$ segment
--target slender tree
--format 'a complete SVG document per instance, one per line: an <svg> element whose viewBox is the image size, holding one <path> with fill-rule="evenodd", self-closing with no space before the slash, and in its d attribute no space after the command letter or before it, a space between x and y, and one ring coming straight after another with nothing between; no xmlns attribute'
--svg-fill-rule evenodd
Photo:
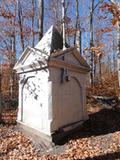
<svg viewBox="0 0 120 160"><path fill-rule="evenodd" d="M120 2L118 0L118 2L115 0L110 0L110 1L113 5L113 10L109 10L112 12L113 16L113 22L115 23L117 21L116 25L117 23L117 62L118 76L118 84L120 88L120 20L119 16L120 18L120 13L117 12L120 12L118 8L119 7L114 8L116 7L114 6L120 6ZM115 11L115 9L118 10L118 11ZM114 16L118 16L119 17L114 17ZM114 13L116 12L117 14Z"/></svg>
<svg viewBox="0 0 120 160"><path fill-rule="evenodd" d="M43 29L44 15L44 0L38 0L38 13L39 11L38 16L38 27L39 37L39 41L43 36Z"/></svg>
<svg viewBox="0 0 120 160"><path fill-rule="evenodd" d="M65 0L62 0L62 16L63 26L63 30L62 28L63 32L62 30L63 34L63 51L66 47L66 40L65 27Z"/></svg>
<svg viewBox="0 0 120 160"><path fill-rule="evenodd" d="M20 29L20 33L21 43L22 49L24 52L25 46L24 41L24 37L23 24L23 19L24 21L22 7L20 1L20 0L18 2L18 21Z"/></svg>
<svg viewBox="0 0 120 160"><path fill-rule="evenodd" d="M34 47L35 41L34 27L35 17L35 4L34 0L32 0L32 30L31 28L32 32L32 47Z"/></svg>
<svg viewBox="0 0 120 160"><path fill-rule="evenodd" d="M76 45L81 55L82 50L81 49L81 43L82 35L81 37L82 32L81 34L80 22L79 9L79 2L80 1L76 0L76 21L75 28L76 32L75 30L74 41L74 45Z"/></svg>
<svg viewBox="0 0 120 160"><path fill-rule="evenodd" d="M94 0L91 0L91 4L90 17L90 47L91 49L94 45L94 38L93 35L94 37L93 23L93 19L94 5ZM95 52L91 51L91 73L90 71L91 85L95 84L94 83L94 53Z"/></svg>

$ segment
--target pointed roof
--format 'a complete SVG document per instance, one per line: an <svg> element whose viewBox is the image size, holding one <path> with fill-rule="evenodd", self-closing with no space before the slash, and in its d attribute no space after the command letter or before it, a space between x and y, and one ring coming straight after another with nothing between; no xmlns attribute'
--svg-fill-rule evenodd
<svg viewBox="0 0 120 160"><path fill-rule="evenodd" d="M79 62L80 67L88 71L89 69L89 67L86 62L83 58L79 53L76 48L77 47L71 47L64 49L66 50L61 50L63 46L63 42L62 37L55 27L53 26L52 25L48 31L47 31L43 37L35 47L36 48L31 48L29 45L24 51L15 65L14 68L17 72L18 73L26 72L31 71L38 69L42 69L43 68L48 67L48 61L57 61L59 64L60 60L59 56L68 53L66 54L71 53L75 59ZM84 68L82 67L83 65L84 67Z"/></svg>
<svg viewBox="0 0 120 160"><path fill-rule="evenodd" d="M48 55L49 55L55 50L62 49L63 45L63 42L62 37L56 28L52 25L48 31L47 31L43 37L35 47L35 49L38 49L43 51Z"/></svg>
<svg viewBox="0 0 120 160"><path fill-rule="evenodd" d="M52 25L35 47L36 48L33 48L29 46L24 50L16 64L15 63L14 69L17 70L17 68L23 68L24 64L25 66L25 61L28 60L27 65L33 66L34 63L34 65L38 63L39 63L39 65L44 63L45 66L46 62L46 61L49 57L51 53L55 50L62 49L63 45L62 37L55 27ZM27 58L28 58L30 59L27 60Z"/></svg>

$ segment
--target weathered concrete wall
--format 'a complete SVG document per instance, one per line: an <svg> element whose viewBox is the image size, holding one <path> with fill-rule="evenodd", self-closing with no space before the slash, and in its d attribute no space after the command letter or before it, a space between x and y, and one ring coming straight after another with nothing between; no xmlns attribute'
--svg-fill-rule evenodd
<svg viewBox="0 0 120 160"><path fill-rule="evenodd" d="M53 98L52 96L53 106L53 120L51 128L52 131L58 130L61 127L71 124L75 122L82 121L88 118L85 106L86 108L86 93L85 89L86 81L86 75L75 72L73 72L69 70L67 71L69 76L69 81L66 81L65 78L63 83L61 83L61 72L62 72L60 68L50 68L50 78L52 81L52 92Z"/></svg>
<svg viewBox="0 0 120 160"><path fill-rule="evenodd" d="M19 88L19 106L18 121L21 121L27 125L39 130L44 133L49 134L50 134L50 125L51 119L49 118L48 109L49 106L48 105L51 98L51 85L48 81L49 76L49 72L48 71L40 70L42 71L31 72L23 74L20 75Z"/></svg>

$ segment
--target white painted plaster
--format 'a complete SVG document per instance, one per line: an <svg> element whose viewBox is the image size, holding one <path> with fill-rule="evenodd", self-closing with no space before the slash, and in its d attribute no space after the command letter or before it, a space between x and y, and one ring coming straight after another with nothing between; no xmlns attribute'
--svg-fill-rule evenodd
<svg viewBox="0 0 120 160"><path fill-rule="evenodd" d="M50 135L61 128L68 125L82 121L87 120L86 101L86 75L89 70L89 68L83 58L79 56L79 54L77 50L73 48L64 50L60 56L64 56L65 51L65 58L64 60L58 57L54 57L54 52L51 59L51 50L59 44L55 44L55 37L59 39L59 34L56 36L53 31L53 27L46 33L45 37L38 43L34 49L28 47L18 62L16 63L15 68L19 76L19 101L18 120L27 125L38 130L39 131L48 135ZM46 68L40 65L38 65L41 60L41 64L42 63L46 62ZM40 52L42 49L49 54L47 54Z"/></svg>

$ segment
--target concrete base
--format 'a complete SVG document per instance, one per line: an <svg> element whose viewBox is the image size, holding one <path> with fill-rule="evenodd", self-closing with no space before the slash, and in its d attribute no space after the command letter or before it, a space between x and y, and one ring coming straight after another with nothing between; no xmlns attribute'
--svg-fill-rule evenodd
<svg viewBox="0 0 120 160"><path fill-rule="evenodd" d="M19 122L17 124L17 128L20 132L21 131L32 140L33 143L36 148L44 151L45 150L49 150L55 146L55 145L59 144L63 141L64 141L65 138L79 130L83 122L84 121L80 121L80 122L75 123L68 126L66 126L62 128L61 128L50 136L46 135L35 129L24 124L25 123Z"/></svg>
<svg viewBox="0 0 120 160"><path fill-rule="evenodd" d="M18 130L22 132L32 141L35 148L39 150L41 151L39 152L44 152L50 149L54 146L54 143L52 141L52 137L44 134L37 130L33 128L28 126L21 122L17 122L17 128L16 126L17 130Z"/></svg>

